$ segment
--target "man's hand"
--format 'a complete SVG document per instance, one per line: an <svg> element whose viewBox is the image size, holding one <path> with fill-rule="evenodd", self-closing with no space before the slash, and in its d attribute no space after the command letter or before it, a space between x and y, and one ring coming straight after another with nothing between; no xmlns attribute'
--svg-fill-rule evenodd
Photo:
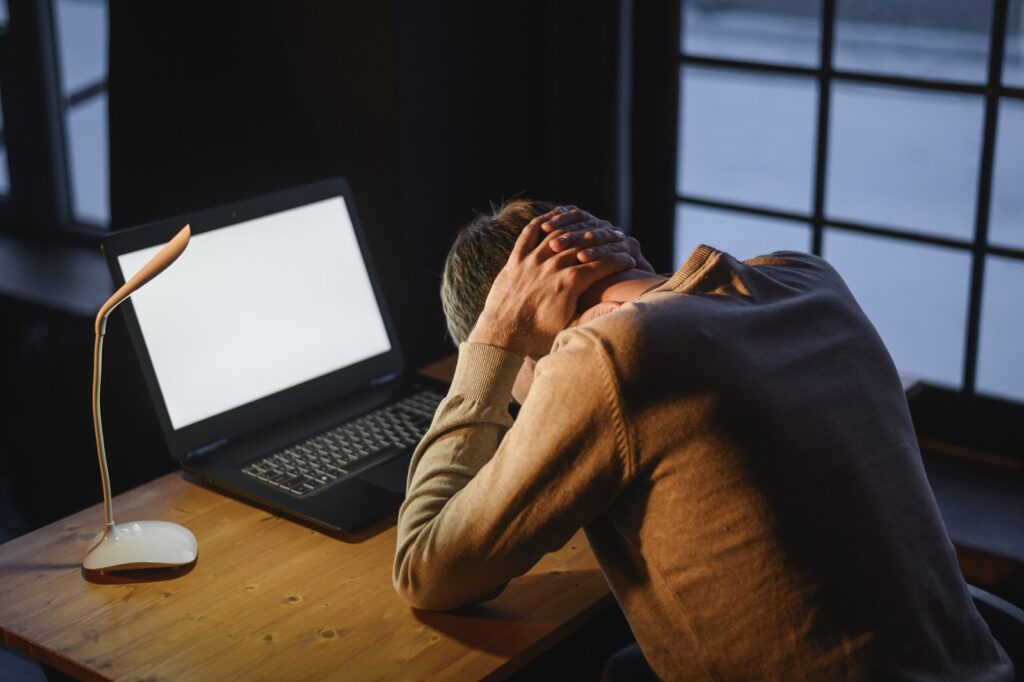
<svg viewBox="0 0 1024 682"><path fill-rule="evenodd" d="M556 335L565 328L575 314L579 296L598 280L634 267L637 261L628 252L621 237L595 246L583 245L593 253L582 262L579 256L582 250L577 246L568 246L556 251L550 243L567 233L558 225L545 232L542 226L558 216L552 213L534 220L523 229L504 268L498 274L487 297L484 309L468 340L501 347L523 356L540 357L548 353ZM570 215L572 210L563 209L558 215ZM577 222L558 221L567 226Z"/></svg>
<svg viewBox="0 0 1024 682"><path fill-rule="evenodd" d="M557 253L570 248L577 248L579 262L590 262L614 251L623 251L630 254L635 260L637 269L655 274L653 268L647 260L642 256L639 243L635 238L626 236L622 231L607 221L599 219L585 211L572 205L559 207L531 221L531 224L538 224L546 234L559 230L565 233L550 242L550 248Z"/></svg>

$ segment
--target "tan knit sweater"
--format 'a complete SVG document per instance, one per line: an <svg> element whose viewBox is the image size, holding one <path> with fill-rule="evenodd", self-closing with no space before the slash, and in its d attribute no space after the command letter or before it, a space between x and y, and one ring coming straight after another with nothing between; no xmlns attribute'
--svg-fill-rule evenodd
<svg viewBox="0 0 1024 682"><path fill-rule="evenodd" d="M452 386L412 461L399 524L394 576L395 588L416 608L447 609L490 598L549 551L557 549L582 526L648 661L661 677L695 679L1010 679L1013 671L972 605L925 477L900 380L879 338L834 270L820 258L788 252L741 263L725 254L700 246L668 282L615 312L559 334L550 355L539 361L530 394L513 425L507 406L521 358L501 349L481 344L462 344Z"/></svg>

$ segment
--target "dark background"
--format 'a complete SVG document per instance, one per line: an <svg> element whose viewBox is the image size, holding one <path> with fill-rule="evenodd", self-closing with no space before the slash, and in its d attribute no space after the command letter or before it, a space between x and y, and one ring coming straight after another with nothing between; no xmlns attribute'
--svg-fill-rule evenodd
<svg viewBox="0 0 1024 682"><path fill-rule="evenodd" d="M409 365L417 367L455 351L445 335L438 290L444 256L457 228L493 203L522 195L577 204L635 231L658 267L670 268L674 196L678 8L675 3L634 3L605 0L481 2L392 0L387 2L110 3L109 98L111 228L118 229L336 175L349 179ZM0 297L7 392L12 405L0 415L1 486L7 487L21 521L7 536L53 520L100 500L90 409L92 319L79 307L37 302L30 295ZM112 317L105 350L104 415L115 494L171 469L126 332L118 315ZM29 244L65 249L69 238L37 218L49 198L21 194L4 230ZM19 174L51 172L43 155L18 154ZM47 260L79 257L46 253L29 277L45 280L68 269L46 268ZM89 281L64 283L67 291L110 286L105 272L91 273ZM11 89L35 87L25 63L19 76L5 63ZM27 0L12 0L12 23L33 10ZM78 236L73 249L94 253L99 241Z"/></svg>
<svg viewBox="0 0 1024 682"><path fill-rule="evenodd" d="M336 175L349 178L412 365L421 364L445 351L437 292L441 264L454 231L490 202L522 194L585 204L605 216L614 211L616 26L596 12L566 13L566 5L550 3L446 3L389 2L216 4L191 12L187 4L114 3L111 8L110 95L112 218L116 228Z"/></svg>

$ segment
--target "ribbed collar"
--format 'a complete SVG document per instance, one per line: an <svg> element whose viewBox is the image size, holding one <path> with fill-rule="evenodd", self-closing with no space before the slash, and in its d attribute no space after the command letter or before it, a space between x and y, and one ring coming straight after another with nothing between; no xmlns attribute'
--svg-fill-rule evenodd
<svg viewBox="0 0 1024 682"><path fill-rule="evenodd" d="M666 281L653 287L641 295L657 292L675 290L679 288L705 265L711 257L717 254L717 250L701 243L694 250L680 268Z"/></svg>

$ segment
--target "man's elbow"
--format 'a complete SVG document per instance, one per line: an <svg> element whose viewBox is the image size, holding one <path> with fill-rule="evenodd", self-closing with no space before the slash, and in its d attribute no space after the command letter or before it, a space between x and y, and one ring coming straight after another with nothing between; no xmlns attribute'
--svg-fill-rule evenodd
<svg viewBox="0 0 1024 682"><path fill-rule="evenodd" d="M432 590L417 589L406 586L395 586L398 593L410 607L418 610L439 611L449 611L467 605L452 599L448 595Z"/></svg>
<svg viewBox="0 0 1024 682"><path fill-rule="evenodd" d="M397 557L393 575L393 582L396 592L412 607L416 609L436 611L448 611L493 599L504 589L504 585L482 591L472 588L463 577L441 567L426 567L423 563Z"/></svg>
<svg viewBox="0 0 1024 682"><path fill-rule="evenodd" d="M445 611L455 609L465 604L454 598L450 591L439 579L428 577L430 572L423 572L425 575L413 571L407 566L396 562L393 581L396 592L412 607L416 609L439 611Z"/></svg>

